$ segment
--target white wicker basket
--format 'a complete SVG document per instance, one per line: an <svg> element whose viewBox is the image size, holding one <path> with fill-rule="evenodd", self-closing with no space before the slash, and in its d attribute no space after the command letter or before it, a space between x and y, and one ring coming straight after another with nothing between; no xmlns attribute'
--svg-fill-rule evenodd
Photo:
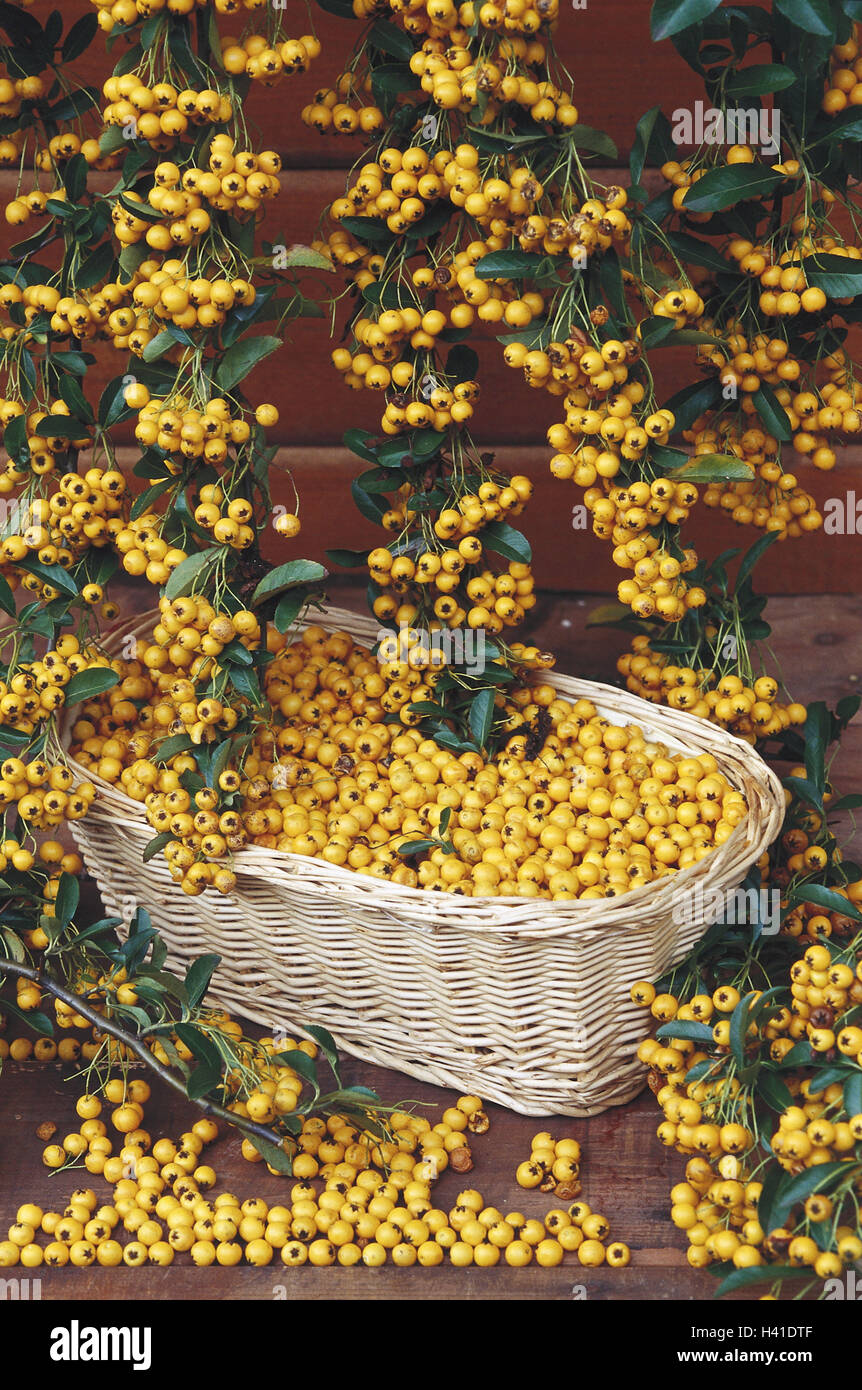
<svg viewBox="0 0 862 1390"><path fill-rule="evenodd" d="M566 699L588 698L616 722L633 722L677 752L711 752L723 773L746 797L750 811L726 842L698 864L614 899L563 901L465 898L382 882L318 860L247 846L233 860L238 882L234 895L183 896L160 855L144 865L141 853L153 834L140 805L78 765L79 775L96 781L99 795L86 818L73 824L75 837L108 911L128 921L138 904L146 908L170 949L169 964L182 968L198 954L215 951L222 957L212 996L232 1011L265 1027L298 1030L311 1023L327 1026L342 1049L362 1059L441 1085L471 1092L524 1114L586 1116L629 1101L644 1085L644 1070L633 1054L647 1031L644 1015L628 996L635 979L655 979L690 950L709 922L674 920L682 890L734 888L778 832L785 809L781 783L751 747L709 722L658 707L610 686L553 675L553 684ZM329 609L320 624L371 645L378 630L372 621L341 609ZM107 646L117 652L125 635L153 630L151 617L112 632Z"/></svg>

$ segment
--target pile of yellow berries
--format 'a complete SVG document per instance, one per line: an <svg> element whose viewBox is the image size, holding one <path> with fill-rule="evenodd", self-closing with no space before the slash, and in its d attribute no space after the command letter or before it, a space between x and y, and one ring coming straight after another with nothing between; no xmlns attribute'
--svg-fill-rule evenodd
<svg viewBox="0 0 862 1390"><path fill-rule="evenodd" d="M604 1245L610 1224L583 1201L551 1210L541 1220L490 1206L477 1188L462 1189L449 1210L433 1205L432 1188L447 1167L460 1174L472 1169L469 1135L487 1132L489 1124L479 1096L461 1096L436 1122L398 1111L387 1116L388 1138L360 1128L341 1115L304 1117L297 1139L286 1141L293 1153L293 1181L284 1203L214 1192L218 1178L204 1151L219 1137L217 1124L200 1118L176 1140L153 1137L142 1125L151 1087L143 1080L114 1078L103 1087L117 1141L110 1136L99 1094L83 1093L75 1104L80 1127L43 1150L43 1163L53 1171L78 1164L113 1186L109 1202L102 1204L93 1188L76 1188L62 1213L24 1202L0 1247L0 1268L168 1265L186 1253L195 1266L268 1266L276 1257L288 1266L440 1267L447 1260L455 1268L536 1265L553 1269L573 1250L584 1267L629 1265L631 1251L622 1241ZM268 1079L230 1108L266 1123L295 1109L303 1083L290 1068L270 1062ZM264 1057L296 1042L261 1039ZM262 1161L252 1143L243 1140L243 1153L253 1161ZM315 1045L301 1042L298 1047L313 1057Z"/></svg>
<svg viewBox="0 0 862 1390"><path fill-rule="evenodd" d="M579 1174L581 1154L579 1143L573 1139L555 1140L549 1132L545 1131L532 1136L530 1157L519 1165L516 1171L516 1179L519 1185L527 1189L538 1188L544 1192L554 1192L558 1197L569 1200L579 1196L581 1189Z"/></svg>
<svg viewBox="0 0 862 1390"><path fill-rule="evenodd" d="M735 673L720 675L712 666L694 667L671 661L669 654L652 650L647 635L639 635L633 639L630 651L623 654L617 661L617 669L631 692L654 703L667 705L721 724L749 742L776 734L792 725L805 724L807 712L804 706L796 702L786 705L778 700L779 682L772 676L756 677L748 685Z"/></svg>
<svg viewBox="0 0 862 1390"><path fill-rule="evenodd" d="M72 729L72 754L93 773L143 803L154 830L172 834L164 853L184 892L197 895L208 883L229 892L235 882L224 856L245 842L322 859L381 879L463 895L565 898L613 896L697 862L728 837L746 814L745 798L726 781L710 755L681 759L634 727L612 725L588 700L564 701L549 684L535 682L513 690L505 704L510 735L501 753L488 762L473 752L455 755L411 728L410 702L430 698L440 673L399 660L381 664L347 635L309 626L295 643L273 632L266 639L273 658L266 670L265 691L275 722L258 731L239 768L225 767L216 786L189 796L179 777L196 766L193 750L158 765L161 734L185 730L200 744L243 718L241 702L228 706L204 681L218 670L217 648L231 629L250 646L263 639L253 614L220 615L205 601L184 599L162 605L161 626L133 662L120 662L121 684L85 704ZM447 808L453 853L435 848L414 867L399 854L399 845L436 831ZM384 723L385 714L401 712L402 724Z"/></svg>

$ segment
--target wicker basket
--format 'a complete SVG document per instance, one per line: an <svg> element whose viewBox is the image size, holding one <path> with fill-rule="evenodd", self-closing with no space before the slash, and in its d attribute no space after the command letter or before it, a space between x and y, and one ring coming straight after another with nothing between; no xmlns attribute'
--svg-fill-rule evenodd
<svg viewBox="0 0 862 1390"><path fill-rule="evenodd" d="M153 834L138 804L79 766L80 775L96 781L99 793L86 819L74 823L75 837L109 911L127 921L139 904L146 907L169 948L171 964L182 968L198 954L215 951L222 957L213 995L225 1007L268 1028L299 1029L308 1022L325 1025L348 1054L434 1083L472 1092L523 1114L586 1116L629 1101L644 1085L644 1069L633 1055L647 1030L643 1012L630 1001L629 988L637 978L654 979L689 952L708 922L674 920L680 890L734 888L780 829L784 804L780 782L751 747L706 721L658 707L610 686L555 675L554 686L568 699L587 697L616 722L634 722L676 751L713 753L723 774L746 795L750 811L728 840L700 863L612 900L467 899L383 882L322 861L248 846L234 857L237 887L232 897L211 892L190 899L178 891L161 856L143 864L142 851ZM320 623L371 645L378 630L372 620L330 608ZM109 649L119 652L123 637L152 631L153 616L111 633Z"/></svg>

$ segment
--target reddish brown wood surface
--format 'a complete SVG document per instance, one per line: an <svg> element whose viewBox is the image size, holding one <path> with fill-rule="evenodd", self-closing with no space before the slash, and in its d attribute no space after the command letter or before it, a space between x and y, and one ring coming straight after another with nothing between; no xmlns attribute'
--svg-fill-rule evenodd
<svg viewBox="0 0 862 1390"><path fill-rule="evenodd" d="M525 1118L491 1106L491 1132L474 1141L475 1168L466 1181L445 1173L434 1196L447 1209L462 1186L476 1186L491 1204L532 1215L548 1211L555 1201L516 1187L513 1170L529 1151L529 1138L539 1130L577 1138L582 1145L584 1197L611 1220L612 1236L631 1244L632 1266L622 1271L583 1269L572 1254L554 1271L537 1268L458 1271L446 1265L436 1270L286 1269L277 1261L265 1269L197 1270L181 1255L170 1268L40 1271L43 1298L188 1300L213 1298L269 1300L275 1298L572 1300L583 1286L587 1299L711 1300L715 1286L709 1273L692 1271L685 1261L685 1238L668 1221L668 1192L683 1172L683 1158L661 1147L654 1133L661 1114L647 1091L631 1104L585 1121ZM25 1199L61 1210L74 1186L91 1184L107 1200L107 1186L78 1169L55 1177L42 1167L35 1127L46 1118L57 1124L60 1136L75 1129L74 1102L82 1083L64 1082L57 1064L7 1064L0 1079L0 1238ZM862 597L779 597L769 603L775 653L796 699L824 698L833 706L840 696L857 690L862 672ZM615 657L625 644L624 635L584 626L594 599L544 594L535 616L535 640L559 652L559 669L592 678L613 680ZM240 1158L236 1137L222 1137L209 1153L219 1177L218 1189L283 1201L284 1182ZM453 1094L349 1059L345 1071L351 1082L374 1086L388 1102L431 1101L435 1118ZM193 1118L192 1107L157 1087L144 1123L153 1135L177 1135ZM862 723L849 730L833 775L841 791L862 790ZM334 598L359 609L362 599L347 587Z"/></svg>

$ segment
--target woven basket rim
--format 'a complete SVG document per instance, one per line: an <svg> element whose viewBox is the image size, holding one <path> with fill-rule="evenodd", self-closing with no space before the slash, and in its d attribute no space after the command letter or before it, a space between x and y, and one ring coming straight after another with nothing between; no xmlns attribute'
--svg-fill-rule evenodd
<svg viewBox="0 0 862 1390"><path fill-rule="evenodd" d="M230 861L238 876L265 877L303 894L351 897L357 907L372 898L378 909L389 901L394 913L400 906L425 910L431 929L439 929L455 914L462 929L493 930L543 938L569 933L574 927L635 928L642 916L658 917L671 911L672 899L701 880L740 882L745 868L777 834L784 812L783 790L778 777L749 744L708 721L654 704L610 685L549 672L544 677L552 685L556 679L579 686L605 716L617 707L616 717L680 751L708 752L731 763L733 771L723 770L747 797L748 813L725 841L701 861L616 897L585 899L502 897L467 897L375 879L321 859L246 844ZM87 820L106 820L152 838L141 804L76 761L68 751L72 722L64 709L60 721L60 739L72 767L81 778L93 782L99 794L88 813ZM339 607L329 606L305 625L317 624L329 630L345 631L362 642L374 641L380 629L373 619ZM110 656L125 638L151 630L158 609L113 626L102 643ZM739 858L740 872L728 872Z"/></svg>

